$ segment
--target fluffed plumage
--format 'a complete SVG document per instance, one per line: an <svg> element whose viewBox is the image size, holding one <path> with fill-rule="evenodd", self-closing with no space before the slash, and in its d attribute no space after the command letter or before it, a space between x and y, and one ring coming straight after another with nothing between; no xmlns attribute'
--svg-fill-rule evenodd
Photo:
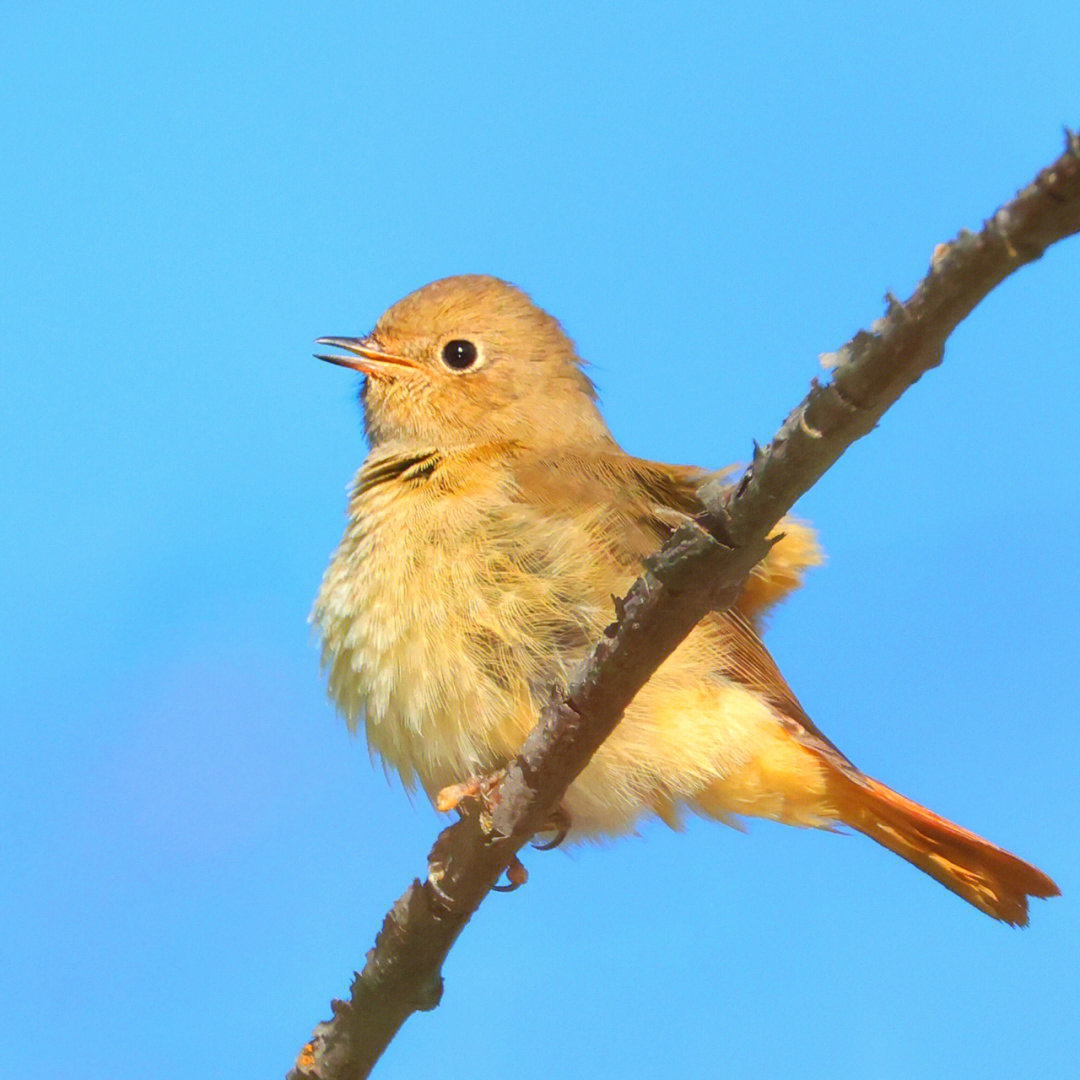
<svg viewBox="0 0 1080 1080"><path fill-rule="evenodd" d="M324 579L312 616L321 631L330 693L353 728L363 722L371 749L432 797L448 786L498 769L517 751L553 684L566 684L612 617L612 596L621 596L674 527L702 509L700 490L716 474L632 458L618 448L597 409L592 385L561 326L517 289L493 278L470 276L435 282L390 308L367 339L322 339L347 353L330 358L367 374L363 397L371 451L352 488L346 532ZM623 833L648 813L675 824L684 807L725 821L749 814L801 826L851 826L905 858L986 913L1013 924L1027 923L1027 896L1055 896L1057 886L1036 868L865 776L812 724L758 636L762 618L822 557L812 530L796 519L783 520L779 539L750 577L735 609L707 616L643 687L612 734L569 790L564 803L575 837Z"/></svg>

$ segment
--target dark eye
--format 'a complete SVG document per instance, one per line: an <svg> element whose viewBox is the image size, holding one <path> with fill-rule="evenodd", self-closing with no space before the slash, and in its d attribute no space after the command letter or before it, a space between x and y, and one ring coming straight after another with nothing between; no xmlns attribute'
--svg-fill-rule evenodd
<svg viewBox="0 0 1080 1080"><path fill-rule="evenodd" d="M444 345L442 351L442 358L446 366L456 371L466 371L475 364L478 358L478 350L474 343L465 339L454 339Z"/></svg>

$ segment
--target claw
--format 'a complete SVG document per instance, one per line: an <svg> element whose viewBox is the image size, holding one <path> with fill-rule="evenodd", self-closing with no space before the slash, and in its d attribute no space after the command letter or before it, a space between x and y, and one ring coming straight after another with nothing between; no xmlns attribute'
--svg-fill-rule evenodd
<svg viewBox="0 0 1080 1080"><path fill-rule="evenodd" d="M515 855L513 859L506 869L507 884L503 885L497 884L492 886L492 890L505 893L515 891L528 881L528 871Z"/></svg>
<svg viewBox="0 0 1080 1080"><path fill-rule="evenodd" d="M541 843L532 840L532 846L539 851L547 851L558 847L565 839L569 832L572 822L569 812L564 807L559 806L552 813L541 832L554 831L555 835L551 840Z"/></svg>

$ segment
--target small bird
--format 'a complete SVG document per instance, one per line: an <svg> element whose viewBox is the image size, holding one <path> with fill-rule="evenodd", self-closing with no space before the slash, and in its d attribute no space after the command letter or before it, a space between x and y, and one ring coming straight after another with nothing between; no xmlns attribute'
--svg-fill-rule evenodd
<svg viewBox="0 0 1080 1080"><path fill-rule="evenodd" d="M330 694L353 730L363 721L370 747L411 786L416 782L445 809L475 779L495 772L513 758L555 684L566 686L612 618L612 596L621 596L672 531L703 509L701 490L719 474L631 457L618 446L598 410L594 386L563 327L518 288L492 276L466 275L435 281L392 305L366 338L318 338L341 353L319 357L365 374L361 397L370 452L352 484L345 532L322 582L311 617L321 633ZM572 840L623 833L651 814L676 827L684 808L733 825L745 815L816 828L852 827L914 864L983 912L1013 925L1028 923L1028 898L1058 895L1056 883L1035 867L862 774L820 731L802 708L759 637L763 617L822 559L814 532L791 517L778 525L778 539L748 579L734 608L708 614L643 687L612 734L567 791L562 808Z"/></svg>

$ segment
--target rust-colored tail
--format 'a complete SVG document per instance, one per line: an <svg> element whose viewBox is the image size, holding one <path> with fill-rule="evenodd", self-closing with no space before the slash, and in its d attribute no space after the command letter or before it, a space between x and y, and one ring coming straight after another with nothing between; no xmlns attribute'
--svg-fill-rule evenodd
<svg viewBox="0 0 1080 1080"><path fill-rule="evenodd" d="M1043 898L1061 894L1056 884L1037 868L866 776L860 782L836 772L830 778L830 790L841 820L918 867L980 910L1009 924L1024 926L1028 923L1028 895Z"/></svg>

